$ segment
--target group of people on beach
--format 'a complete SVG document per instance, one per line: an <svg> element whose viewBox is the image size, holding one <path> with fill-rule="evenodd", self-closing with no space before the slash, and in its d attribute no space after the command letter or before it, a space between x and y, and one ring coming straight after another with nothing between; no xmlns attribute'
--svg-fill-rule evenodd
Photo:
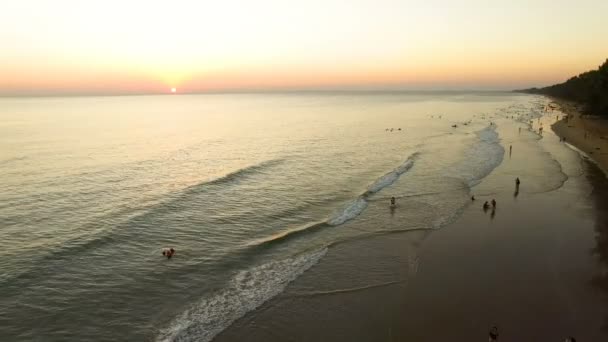
<svg viewBox="0 0 608 342"><path fill-rule="evenodd" d="M482 207L483 211L486 212L490 209L491 206L492 210L492 219L494 216L497 204L496 200L492 198L491 202L485 201ZM520 179L517 177L515 181L516 190L515 191L515 196L517 196L519 192L520 183L521 183ZM476 200L474 195L471 196L471 201L475 201Z"/></svg>
<svg viewBox="0 0 608 342"><path fill-rule="evenodd" d="M490 202L493 209L493 210L495 209L497 204L494 198L493 200L492 198L491 202L485 201L485 203L483 205L483 210L486 211L490 208L490 204ZM474 200L474 196L473 195L472 200Z"/></svg>

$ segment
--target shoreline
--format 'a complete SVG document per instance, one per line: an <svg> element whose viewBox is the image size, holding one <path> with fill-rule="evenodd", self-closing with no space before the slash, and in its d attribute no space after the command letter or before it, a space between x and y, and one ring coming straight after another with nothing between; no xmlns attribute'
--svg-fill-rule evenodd
<svg viewBox="0 0 608 342"><path fill-rule="evenodd" d="M596 166L581 159L580 154L567 147L550 130L539 139L535 132L517 130L523 124L504 121L498 126L505 155L503 162L472 191L477 200L468 204L459 218L441 229L390 234L339 245L331 249L319 263L289 285L284 292L235 322L215 337L214 341L306 341L315 340L390 341L485 340L491 326L498 326L501 338L508 341L560 341L571 335L581 341L606 340L608 284L605 273L608 256L608 230L607 179ZM544 170L565 175L562 183L544 181ZM494 198L499 202L495 213L481 210L481 204ZM522 178L521 191L513 192L515 176ZM546 114L542 119L545 125L556 119ZM509 152L509 145L513 145L513 156Z"/></svg>
<svg viewBox="0 0 608 342"><path fill-rule="evenodd" d="M601 118L583 114L579 104L553 97L547 96L552 102L559 105L557 110L568 116L567 118L562 118L550 126L557 136L567 139L565 141L584 153L584 157L590 158L608 175L608 121Z"/></svg>

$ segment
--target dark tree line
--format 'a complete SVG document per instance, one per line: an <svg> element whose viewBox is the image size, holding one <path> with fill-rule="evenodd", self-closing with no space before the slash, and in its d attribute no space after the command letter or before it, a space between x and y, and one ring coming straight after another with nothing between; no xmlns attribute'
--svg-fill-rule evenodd
<svg viewBox="0 0 608 342"><path fill-rule="evenodd" d="M522 92L547 95L572 101L577 102L583 105L587 114L599 115L608 117L608 59L596 70L588 71L573 77L563 83L541 88L533 88L524 90Z"/></svg>

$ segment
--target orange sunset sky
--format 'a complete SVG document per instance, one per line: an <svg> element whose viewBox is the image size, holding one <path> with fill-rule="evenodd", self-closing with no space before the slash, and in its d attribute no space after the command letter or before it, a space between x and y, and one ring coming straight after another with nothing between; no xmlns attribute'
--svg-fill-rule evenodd
<svg viewBox="0 0 608 342"><path fill-rule="evenodd" d="M489 0L453 0L398 1L392 0L224 1L125 1L20 0L1 2L0 7L0 95L57 94L114 94L167 93L174 86L182 93L231 90L293 89L508 89L551 84L596 67L608 57L608 0L528 0L495 1Z"/></svg>

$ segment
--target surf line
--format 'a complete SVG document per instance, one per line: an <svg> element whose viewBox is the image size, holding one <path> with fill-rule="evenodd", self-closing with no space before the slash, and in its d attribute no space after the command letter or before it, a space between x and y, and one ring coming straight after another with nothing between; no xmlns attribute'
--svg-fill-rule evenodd
<svg viewBox="0 0 608 342"><path fill-rule="evenodd" d="M368 198L374 194L379 192L383 189L392 184L400 178L400 176L412 168L415 160L420 154L420 152L416 152L411 155L400 165L398 167L379 178L369 186L365 192L352 201L344 208L327 221L328 224L332 226L340 225L360 215L366 208L368 204Z"/></svg>
<svg viewBox="0 0 608 342"><path fill-rule="evenodd" d="M336 212L331 218L321 221L314 222L297 228L284 231L277 233L265 238L255 240L248 243L247 246L263 246L286 240L302 234L309 233L331 226L338 226L358 216L364 211L368 204L368 198L374 194L380 191L384 188L394 183L401 175L409 170L413 167L415 159L419 156L420 152L415 152L406 159L401 165L379 178L369 186L365 192L349 202L343 209Z"/></svg>

